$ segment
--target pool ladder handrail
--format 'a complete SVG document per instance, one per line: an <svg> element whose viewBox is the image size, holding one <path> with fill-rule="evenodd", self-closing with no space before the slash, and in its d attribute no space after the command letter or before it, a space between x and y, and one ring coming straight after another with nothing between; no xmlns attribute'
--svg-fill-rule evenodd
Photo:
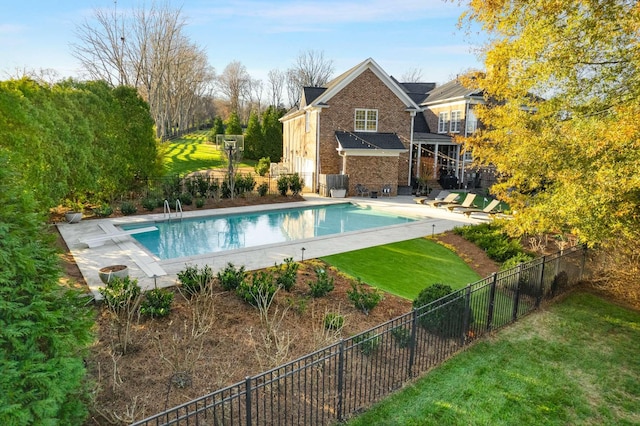
<svg viewBox="0 0 640 426"><path fill-rule="evenodd" d="M171 211L169 202L166 198L164 201L163 216L165 220L168 216L169 221L171 218ZM179 211L180 215L180 219L182 219L183 212L181 203L179 199L177 199L176 202L175 213L176 211L176 217L177 217Z"/></svg>

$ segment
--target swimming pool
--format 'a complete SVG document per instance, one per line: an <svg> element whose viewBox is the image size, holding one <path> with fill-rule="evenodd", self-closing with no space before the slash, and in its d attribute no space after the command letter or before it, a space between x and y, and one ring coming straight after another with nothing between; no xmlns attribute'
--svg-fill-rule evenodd
<svg viewBox="0 0 640 426"><path fill-rule="evenodd" d="M345 203L343 204L284 209L241 214L212 216L153 223L159 229L155 231L131 235L150 252L162 260L198 255L316 237L414 222L415 219L396 215L365 207ZM149 226L149 222L132 225L122 225L123 231Z"/></svg>

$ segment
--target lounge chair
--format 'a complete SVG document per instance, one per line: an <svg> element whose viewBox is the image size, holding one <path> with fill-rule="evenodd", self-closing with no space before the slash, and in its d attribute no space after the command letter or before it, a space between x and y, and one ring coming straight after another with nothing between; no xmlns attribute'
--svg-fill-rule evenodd
<svg viewBox="0 0 640 426"><path fill-rule="evenodd" d="M355 188L356 194L356 196L361 196L363 197L370 194L370 192L368 188L361 184L356 184Z"/></svg>
<svg viewBox="0 0 640 426"><path fill-rule="evenodd" d="M454 209L461 208L471 208L474 200L476 196L476 194L470 193L468 193L462 203L459 203L455 202L442 205L438 206L441 207L446 208L450 211L454 211Z"/></svg>
<svg viewBox="0 0 640 426"><path fill-rule="evenodd" d="M387 184L386 184L382 186L381 191L381 196L386 196L390 197L391 195L391 185Z"/></svg>
<svg viewBox="0 0 640 426"><path fill-rule="evenodd" d="M477 214L490 215L499 212L496 209L500 203L500 200L494 199L486 206L482 209L472 208L461 209L455 210L455 212L465 214L468 218L473 214Z"/></svg>
<svg viewBox="0 0 640 426"><path fill-rule="evenodd" d="M459 196L459 194L455 193L450 193L442 200L423 200L422 204L432 207L437 207L441 205L442 204L448 204L455 201Z"/></svg>

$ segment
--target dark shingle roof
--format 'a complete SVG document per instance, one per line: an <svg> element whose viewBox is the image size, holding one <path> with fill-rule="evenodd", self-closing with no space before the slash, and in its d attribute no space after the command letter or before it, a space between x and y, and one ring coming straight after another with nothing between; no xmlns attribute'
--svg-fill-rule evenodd
<svg viewBox="0 0 640 426"><path fill-rule="evenodd" d="M443 100L451 99L469 96L481 96L482 91L478 89L470 89L464 86L456 79L434 88L423 101L423 104L431 103Z"/></svg>
<svg viewBox="0 0 640 426"><path fill-rule="evenodd" d="M449 135L445 134L439 134L427 132L414 132L413 139L414 143L420 142L425 143L446 143L448 144L453 142L453 137Z"/></svg>
<svg viewBox="0 0 640 426"><path fill-rule="evenodd" d="M399 83L404 88L407 93L419 94L423 94L425 95L431 91L436 87L436 83L422 82L411 82L407 83Z"/></svg>
<svg viewBox="0 0 640 426"><path fill-rule="evenodd" d="M374 150L378 149L387 150L406 150L396 133L383 133L361 132L353 132L335 131L336 138L342 149L370 149Z"/></svg>
<svg viewBox="0 0 640 426"><path fill-rule="evenodd" d="M323 87L304 87L303 89L304 101L304 105L309 105L323 93L327 89Z"/></svg>
<svg viewBox="0 0 640 426"><path fill-rule="evenodd" d="M394 76L390 77L403 89L412 100L418 104L419 104L426 99L428 93L436 87L436 84L431 82L411 82L403 83L399 82Z"/></svg>
<svg viewBox="0 0 640 426"><path fill-rule="evenodd" d="M430 130L423 113L418 113L414 118L414 127L413 129L414 133L428 133L431 131Z"/></svg>

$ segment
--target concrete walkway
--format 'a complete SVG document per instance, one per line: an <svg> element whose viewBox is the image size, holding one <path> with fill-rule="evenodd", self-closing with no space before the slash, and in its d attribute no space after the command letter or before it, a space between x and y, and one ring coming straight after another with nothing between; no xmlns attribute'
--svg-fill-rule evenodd
<svg viewBox="0 0 640 426"><path fill-rule="evenodd" d="M401 196L375 199L354 197L345 199L326 198L311 194L304 194L305 202L287 203L286 207L300 207L341 202L347 202L375 208L418 219L413 223L286 242L202 255L162 260L147 252L132 236L122 235L106 240L104 245L91 248L81 241L119 231L118 225L151 222L164 219L163 214L156 214L107 219L86 220L73 224L61 223L58 228L94 296L100 298L99 289L103 284L98 277L98 269L109 265L122 264L129 266L129 275L137 280L143 290L176 285L177 273L184 269L186 264L202 266L208 263L216 273L230 262L237 266L244 266L248 271L272 266L289 257L297 260L314 258L441 233L466 224L480 223L480 220L444 210L416 204L411 196ZM286 206L281 204L253 206L184 212L183 218L187 218L281 209Z"/></svg>

